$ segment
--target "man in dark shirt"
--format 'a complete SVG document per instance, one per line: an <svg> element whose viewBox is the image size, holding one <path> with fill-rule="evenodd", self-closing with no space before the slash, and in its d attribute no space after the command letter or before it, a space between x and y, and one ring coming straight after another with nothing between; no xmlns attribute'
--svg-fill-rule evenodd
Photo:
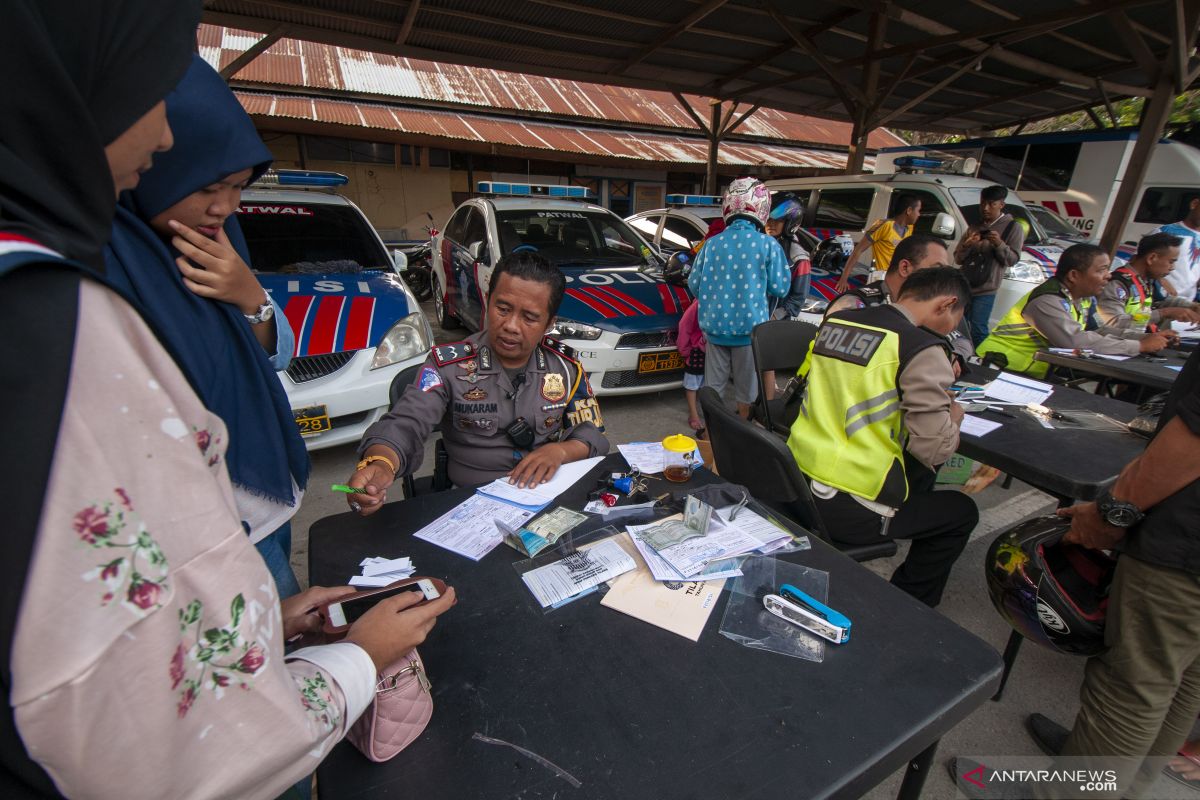
<svg viewBox="0 0 1200 800"><path fill-rule="evenodd" d="M1193 353L1169 396L1156 436L1142 456L1127 465L1114 485L1094 503L1077 505L1059 512L1073 519L1067 540L1095 549L1122 550L1111 590L1105 634L1107 651L1089 660L1081 693L1081 707L1073 729L1060 748L1060 756L1085 758L1098 769L1116 769L1121 790L1113 797L1143 797L1164 764L1180 749L1200 711L1200 433L1200 351ZM1049 720L1036 714L1029 722L1045 746L1050 745Z"/></svg>

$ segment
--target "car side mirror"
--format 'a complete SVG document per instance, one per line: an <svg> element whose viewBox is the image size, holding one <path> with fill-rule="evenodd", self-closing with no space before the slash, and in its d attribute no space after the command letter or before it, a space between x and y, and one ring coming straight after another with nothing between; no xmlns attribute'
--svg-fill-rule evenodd
<svg viewBox="0 0 1200 800"><path fill-rule="evenodd" d="M477 262L481 260L482 253L483 255L485 243L482 241L477 241L468 246L468 251L473 261Z"/></svg>
<svg viewBox="0 0 1200 800"><path fill-rule="evenodd" d="M939 212L935 217L931 229L931 233L939 238L952 239L956 231L956 221L951 215L945 212Z"/></svg>
<svg viewBox="0 0 1200 800"><path fill-rule="evenodd" d="M408 260L406 255L401 249L393 249L392 254L395 271L399 273L406 271L408 264Z"/></svg>

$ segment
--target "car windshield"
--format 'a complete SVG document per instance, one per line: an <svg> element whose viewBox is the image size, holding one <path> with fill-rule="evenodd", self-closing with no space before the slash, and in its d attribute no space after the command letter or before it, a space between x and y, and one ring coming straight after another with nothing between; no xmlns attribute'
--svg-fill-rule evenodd
<svg viewBox="0 0 1200 800"><path fill-rule="evenodd" d="M1005 213L1011 214L1018 223L1024 222L1026 233L1025 244L1030 245L1046 244L1046 237L1031 217L1027 208L1011 190L1006 198ZM981 223L980 201L981 187L954 187L949 190L952 197L960 209L963 216L968 225L975 226Z"/></svg>
<svg viewBox="0 0 1200 800"><path fill-rule="evenodd" d="M244 199L238 210L238 220L247 241L253 269L258 272L326 274L331 273L357 273L362 271L392 269L392 264L367 222L355 208L342 205L271 202L261 202Z"/></svg>
<svg viewBox="0 0 1200 800"><path fill-rule="evenodd" d="M1072 240L1084 241L1088 238L1084 233L1075 228L1048 209L1035 205L1028 206L1030 212L1046 232L1051 236Z"/></svg>
<svg viewBox="0 0 1200 800"><path fill-rule="evenodd" d="M497 223L502 255L510 253L518 247L531 247L558 267L575 267L657 265L658 261L646 243L623 221L613 214L580 210L523 210L497 210Z"/></svg>

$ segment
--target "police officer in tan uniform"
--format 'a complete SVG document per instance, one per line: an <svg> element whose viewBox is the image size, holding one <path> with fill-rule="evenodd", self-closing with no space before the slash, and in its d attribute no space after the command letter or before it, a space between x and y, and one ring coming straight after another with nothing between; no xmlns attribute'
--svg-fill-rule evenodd
<svg viewBox="0 0 1200 800"><path fill-rule="evenodd" d="M374 512L386 498L386 490L398 475L410 474L419 466L425 443L435 424L441 421L450 481L459 486L477 486L506 475L516 484L530 487L550 480L561 464L608 453L600 411L583 369L569 347L547 337L566 284L560 271L536 253L516 252L500 259L490 281L485 329L460 342L434 347L413 384L407 388L389 412L366 431L359 450L361 460L347 484L368 491L346 497L352 508L365 515Z"/></svg>

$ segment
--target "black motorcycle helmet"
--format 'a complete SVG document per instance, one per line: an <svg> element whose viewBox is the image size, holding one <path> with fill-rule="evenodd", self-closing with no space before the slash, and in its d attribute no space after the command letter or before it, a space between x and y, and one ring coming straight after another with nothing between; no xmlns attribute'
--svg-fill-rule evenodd
<svg viewBox="0 0 1200 800"><path fill-rule="evenodd" d="M1117 561L1103 552L1061 542L1071 525L1069 518L1047 516L1027 521L999 535L989 549L985 563L986 582L993 604L1014 629L1029 639L1058 652L1088 656L1100 653L1104 648L1104 630L1109 588Z"/></svg>
<svg viewBox="0 0 1200 800"><path fill-rule="evenodd" d="M692 266L692 257L687 251L677 251L670 256L663 270L663 278L669 284L683 287L687 287L687 279Z"/></svg>

